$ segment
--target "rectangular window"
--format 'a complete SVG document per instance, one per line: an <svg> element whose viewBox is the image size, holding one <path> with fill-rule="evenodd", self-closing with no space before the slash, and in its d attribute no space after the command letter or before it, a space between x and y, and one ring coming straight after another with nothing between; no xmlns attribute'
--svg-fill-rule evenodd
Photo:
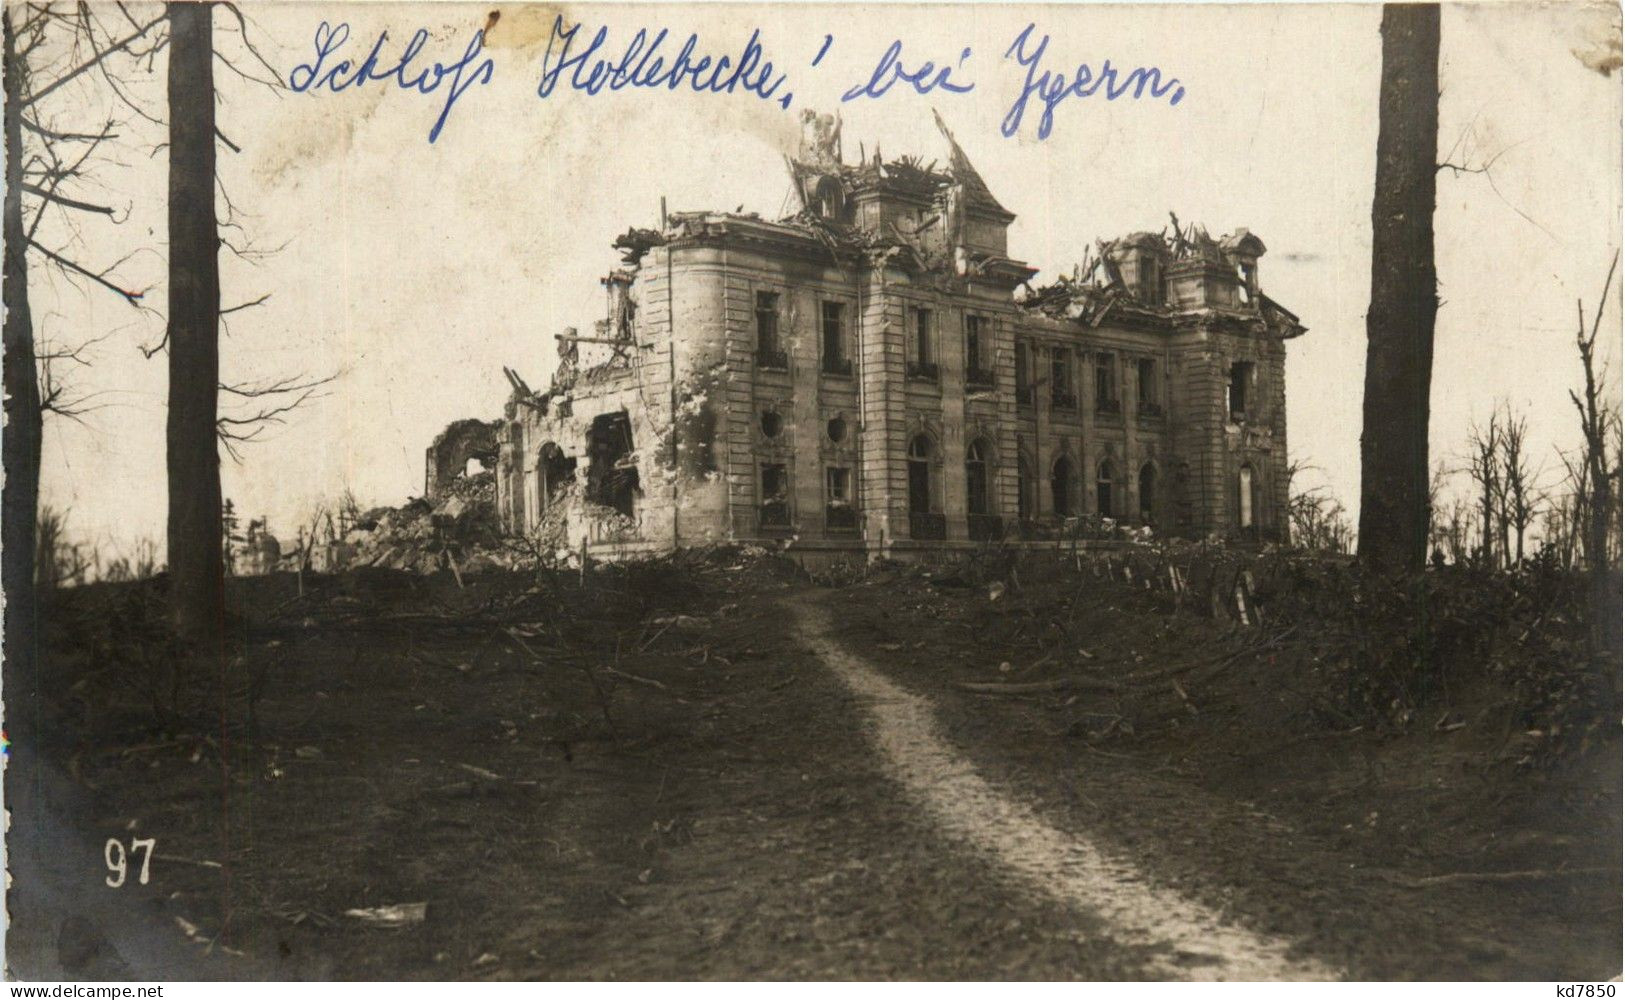
<svg viewBox="0 0 1625 1000"><path fill-rule="evenodd" d="M1074 411L1077 407L1077 398L1073 387L1070 352L1066 347L1050 347L1050 375L1053 406L1057 409Z"/></svg>
<svg viewBox="0 0 1625 1000"><path fill-rule="evenodd" d="M1137 361L1137 390L1138 410L1142 415L1157 416L1161 414L1160 393L1157 382L1156 363L1154 359L1142 358Z"/></svg>
<svg viewBox="0 0 1625 1000"><path fill-rule="evenodd" d="M1121 408L1118 391L1114 355L1107 352L1097 353L1095 360L1095 381L1096 411L1102 413L1118 413Z"/></svg>
<svg viewBox="0 0 1625 1000"><path fill-rule="evenodd" d="M821 317L822 321L823 371L828 374L847 375L852 374L852 366L847 354L845 338L844 304L825 300L822 304Z"/></svg>
<svg viewBox="0 0 1625 1000"><path fill-rule="evenodd" d="M786 465L774 463L761 465L760 524L765 527L786 527L790 525L789 508L789 486Z"/></svg>
<svg viewBox="0 0 1625 1000"><path fill-rule="evenodd" d="M980 316L967 314L965 318L965 359L966 381L970 383L989 384L992 380L984 365L986 319Z"/></svg>
<svg viewBox="0 0 1625 1000"><path fill-rule="evenodd" d="M1249 412L1249 395L1254 372L1253 362L1236 362L1231 365L1228 395L1228 410L1233 421L1241 421L1247 419Z"/></svg>
<svg viewBox="0 0 1625 1000"><path fill-rule="evenodd" d="M758 364L764 367L787 368L787 359L780 340L778 306L780 297L776 292L758 291L756 295L755 312L757 335L757 352Z"/></svg>
<svg viewBox="0 0 1625 1000"><path fill-rule="evenodd" d="M1141 302L1150 305L1161 304L1161 278L1158 258L1152 254L1144 254L1139 257L1138 272L1138 291Z"/></svg>
<svg viewBox="0 0 1625 1000"><path fill-rule="evenodd" d="M1026 341L1018 341L1015 346L1016 390L1018 406L1029 407L1033 405L1034 400L1030 350Z"/></svg>
<svg viewBox="0 0 1625 1000"><path fill-rule="evenodd" d="M927 365L933 361L932 340L932 325L933 315L931 311L923 308L915 310L915 341L914 360L921 365Z"/></svg>
<svg viewBox="0 0 1625 1000"><path fill-rule="evenodd" d="M850 469L842 467L828 467L826 471L826 524L828 528L845 529L857 528L856 510L852 502Z"/></svg>
<svg viewBox="0 0 1625 1000"><path fill-rule="evenodd" d="M913 309L912 325L910 331L910 342L905 372L909 378L936 382L939 369L934 361L933 324L934 317L932 311L924 308Z"/></svg>

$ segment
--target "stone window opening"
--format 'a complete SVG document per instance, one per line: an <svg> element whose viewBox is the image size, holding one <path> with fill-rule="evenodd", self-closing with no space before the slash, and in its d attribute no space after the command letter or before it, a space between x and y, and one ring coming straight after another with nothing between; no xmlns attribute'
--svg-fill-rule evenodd
<svg viewBox="0 0 1625 1000"><path fill-rule="evenodd" d="M1138 494L1139 518L1142 524L1150 525L1154 523L1157 477L1155 465L1151 462L1146 462L1140 469L1138 477Z"/></svg>
<svg viewBox="0 0 1625 1000"><path fill-rule="evenodd" d="M851 471L848 467L826 467L826 524L827 528L851 530L857 528L857 515L851 491Z"/></svg>
<svg viewBox="0 0 1625 1000"><path fill-rule="evenodd" d="M760 417L760 428L763 436L769 439L776 439L782 431L783 424L781 415L773 410L764 410Z"/></svg>
<svg viewBox="0 0 1625 1000"><path fill-rule="evenodd" d="M788 368L787 355L781 338L779 318L779 293L768 291L757 291L755 298L755 313L757 337L757 360L759 367L783 369Z"/></svg>
<svg viewBox="0 0 1625 1000"><path fill-rule="evenodd" d="M1070 517L1074 514L1073 499L1073 485L1076 475L1074 464L1068 455L1062 454L1056 458L1052 467L1051 479L1052 505L1055 514L1060 517Z"/></svg>
<svg viewBox="0 0 1625 1000"><path fill-rule="evenodd" d="M1051 401L1055 409L1072 411L1077 409L1077 395L1073 387L1073 383L1070 351L1064 347L1056 346L1050 348L1050 367Z"/></svg>
<svg viewBox="0 0 1625 1000"><path fill-rule="evenodd" d="M844 192L839 181L830 175L819 179L815 187L813 199L818 215L826 220L843 221L845 202Z"/></svg>
<svg viewBox="0 0 1625 1000"><path fill-rule="evenodd" d="M1241 422L1249 418L1250 412L1250 390L1254 381L1255 373L1255 364L1247 361L1238 361L1231 364L1227 400L1227 409L1232 421Z"/></svg>
<svg viewBox="0 0 1625 1000"><path fill-rule="evenodd" d="M1139 413L1149 416L1160 416L1162 412L1155 359L1142 358L1137 361L1137 384L1138 394L1137 407Z"/></svg>
<svg viewBox="0 0 1625 1000"><path fill-rule="evenodd" d="M1018 407L1031 407L1034 402L1034 391L1031 352L1026 341L1018 341L1015 345L1015 362L1016 396Z"/></svg>
<svg viewBox="0 0 1625 1000"><path fill-rule="evenodd" d="M967 451L965 463L967 498L967 512L974 516L991 515L988 451L986 444L980 440L972 442Z"/></svg>
<svg viewBox="0 0 1625 1000"><path fill-rule="evenodd" d="M1034 481L1032 464L1025 454L1017 454L1017 518L1022 521L1030 521L1033 517L1035 508L1033 494Z"/></svg>
<svg viewBox="0 0 1625 1000"><path fill-rule="evenodd" d="M985 364L985 357L987 334L987 321L985 317L968 313L964 318L965 328L965 365L966 383L976 385L991 385L992 377Z"/></svg>
<svg viewBox="0 0 1625 1000"><path fill-rule="evenodd" d="M938 376L933 340L933 314L931 310L917 307L913 312L913 323L907 373L908 377L930 381L935 381Z"/></svg>
<svg viewBox="0 0 1625 1000"><path fill-rule="evenodd" d="M932 456L932 445L928 436L920 433L911 440L908 451L908 469L909 507L910 513L930 513L934 507L931 470Z"/></svg>
<svg viewBox="0 0 1625 1000"><path fill-rule="evenodd" d="M1257 478L1251 464L1243 464L1238 471L1237 480L1237 496L1238 526L1244 531L1249 531L1257 528L1260 518L1260 498Z"/></svg>
<svg viewBox="0 0 1625 1000"><path fill-rule="evenodd" d="M840 443L844 441L847 435L847 425L845 419L838 415L831 418L826 425L826 433L829 440L833 443Z"/></svg>
<svg viewBox="0 0 1625 1000"><path fill-rule="evenodd" d="M629 518L634 516L636 495L641 491L629 417L624 410L595 417L587 434L588 472L588 498L591 502L613 509Z"/></svg>
<svg viewBox="0 0 1625 1000"><path fill-rule="evenodd" d="M1121 404L1117 384L1115 355L1108 352L1100 352L1095 355L1095 381L1096 411L1103 414L1114 414L1121 412Z"/></svg>
<svg viewBox="0 0 1625 1000"><path fill-rule="evenodd" d="M912 438L909 445L907 463L908 477L909 533L913 540L943 540L946 536L945 516L936 510L937 506L933 469L934 459L934 446L928 434L920 433Z"/></svg>
<svg viewBox="0 0 1625 1000"><path fill-rule="evenodd" d="M1096 500L1097 513L1104 518L1112 518L1117 516L1115 490L1116 468L1110 457L1101 461L1097 468Z"/></svg>
<svg viewBox="0 0 1625 1000"><path fill-rule="evenodd" d="M1239 263L1237 268L1239 281L1238 291L1241 302L1245 304L1251 304L1255 301L1257 286L1257 266L1255 262L1244 260Z"/></svg>
<svg viewBox="0 0 1625 1000"><path fill-rule="evenodd" d="M781 463L766 463L761 466L760 485L760 524L764 527L786 527L790 526L789 481L787 467Z"/></svg>
<svg viewBox="0 0 1625 1000"><path fill-rule="evenodd" d="M552 507L562 493L575 482L577 463L575 458L566 456L556 443L548 442L541 447L538 454L540 511L544 512Z"/></svg>
<svg viewBox="0 0 1625 1000"><path fill-rule="evenodd" d="M1155 254L1145 253L1140 255L1138 266L1138 296L1141 302L1150 305L1157 305L1161 303L1161 282L1159 260Z"/></svg>
<svg viewBox="0 0 1625 1000"><path fill-rule="evenodd" d="M850 376L852 372L852 364L847 350L846 339L845 305L839 302L823 301L821 311L822 371L827 374Z"/></svg>

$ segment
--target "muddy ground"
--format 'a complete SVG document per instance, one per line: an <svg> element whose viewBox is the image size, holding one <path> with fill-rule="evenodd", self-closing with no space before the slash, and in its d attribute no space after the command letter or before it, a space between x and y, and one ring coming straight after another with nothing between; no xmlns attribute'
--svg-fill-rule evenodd
<svg viewBox="0 0 1625 1000"><path fill-rule="evenodd" d="M943 826L879 747L867 705L815 651L827 639L928 703L940 738L998 793L1049 827L1122 860L1149 889L1184 898L1233 927L1280 942L1291 965L1354 978L1604 979L1621 973L1620 786L1618 737L1538 767L1493 694L1459 682L1447 726L1347 733L1307 717L1295 681L1308 675L1276 622L1252 630L1159 609L1123 585L1087 577L1016 582L994 599L984 582L897 569L827 588L773 561L713 552L670 563L537 579L516 572L467 579L370 572L306 581L303 597L290 576L233 581L234 626L226 657L207 671L207 698L154 725L149 690L116 681L134 671L128 632L158 601L155 584L80 588L53 603L38 697L9 675L12 926L6 959L21 978L597 978L1139 978L1160 973L1154 946L1118 932L1107 910L1063 901ZM1128 677L1174 668L1186 682L1147 696L1093 689L988 695L958 686L1077 676ZM107 839L155 838L148 881L108 887ZM1040 635L1059 606L1085 652L1040 662ZM381 928L350 912L422 902L422 920Z"/></svg>

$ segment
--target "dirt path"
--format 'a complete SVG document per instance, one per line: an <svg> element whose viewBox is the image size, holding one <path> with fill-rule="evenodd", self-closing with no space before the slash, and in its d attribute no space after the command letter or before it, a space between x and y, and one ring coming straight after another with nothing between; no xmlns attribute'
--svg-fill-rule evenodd
<svg viewBox="0 0 1625 1000"><path fill-rule="evenodd" d="M1216 913L1177 894L1148 885L1131 863L1109 856L1087 840L1057 829L980 777L971 765L939 736L929 700L898 687L836 641L827 610L821 604L801 602L792 605L799 635L863 702L871 728L869 735L885 759L887 771L951 838L987 858L1010 879L1055 902L1102 917L1113 941L1147 951L1147 975L1166 979L1336 979L1337 971L1316 961L1288 959L1286 944L1228 924Z"/></svg>

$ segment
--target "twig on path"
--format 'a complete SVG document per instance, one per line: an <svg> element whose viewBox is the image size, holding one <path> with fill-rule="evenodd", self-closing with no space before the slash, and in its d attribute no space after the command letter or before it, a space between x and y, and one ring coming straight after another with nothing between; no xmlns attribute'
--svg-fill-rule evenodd
<svg viewBox="0 0 1625 1000"><path fill-rule="evenodd" d="M605 668L605 672L631 681L650 686L663 691L669 691L669 686L659 681L622 671L613 667Z"/></svg>
<svg viewBox="0 0 1625 1000"><path fill-rule="evenodd" d="M1461 872L1415 878L1409 878L1387 871L1379 873L1386 881L1404 888L1423 889L1454 883L1483 882L1493 883L1614 874L1620 873L1622 869L1617 866L1506 871L1494 872Z"/></svg>

